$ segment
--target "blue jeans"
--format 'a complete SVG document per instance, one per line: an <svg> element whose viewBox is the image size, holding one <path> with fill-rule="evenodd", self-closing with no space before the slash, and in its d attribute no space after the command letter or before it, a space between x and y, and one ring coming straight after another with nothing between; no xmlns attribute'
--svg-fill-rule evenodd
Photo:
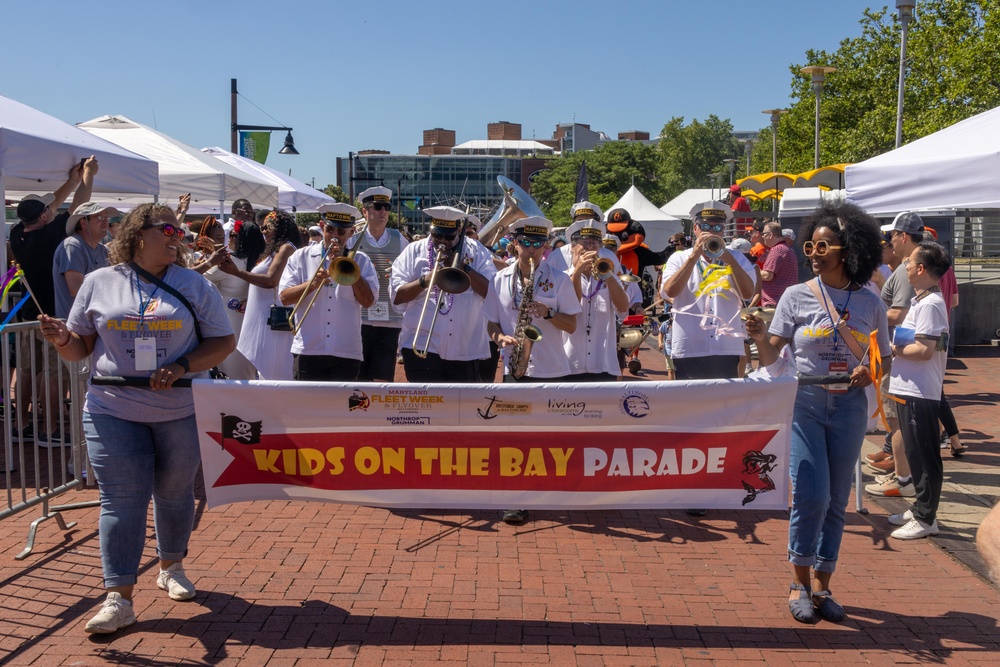
<svg viewBox="0 0 1000 667"><path fill-rule="evenodd" d="M194 520L194 483L200 463L197 426L194 415L172 421L147 423L133 422L106 415L84 412L83 422L89 455L99 486L101 505L99 532L105 587L110 588L135 584L146 537L147 514L150 498L154 501L154 524L159 558L170 561L182 560L186 554Z"/></svg>
<svg viewBox="0 0 1000 667"><path fill-rule="evenodd" d="M819 386L802 386L798 390L793 413L790 464L793 500L789 525L789 559L792 565L813 567L816 571L834 572L843 534L854 469L859 456L867 424L867 401L864 389L852 388L846 393L832 393Z"/></svg>

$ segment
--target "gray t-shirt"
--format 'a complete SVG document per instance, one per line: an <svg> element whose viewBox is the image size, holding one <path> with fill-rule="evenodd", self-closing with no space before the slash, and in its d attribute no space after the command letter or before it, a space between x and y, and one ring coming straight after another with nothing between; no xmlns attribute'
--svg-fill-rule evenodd
<svg viewBox="0 0 1000 667"><path fill-rule="evenodd" d="M810 375L824 375L849 371L858 365L858 361L839 334L835 337L831 315L847 311L846 323L863 350L867 350L869 333L878 329L877 339L881 353L887 356L889 349L885 304L869 290L862 288L853 291L841 290L825 287L826 298L830 300L826 305L817 299L806 282L788 288L779 299L769 330L770 334L788 339L798 373Z"/></svg>
<svg viewBox="0 0 1000 667"><path fill-rule="evenodd" d="M109 265L107 246L99 243L96 248L90 248L79 234L74 234L64 239L57 248L53 257L53 281L55 298L56 318L67 318L74 300L70 293L64 274L68 271L75 271L84 275Z"/></svg>
<svg viewBox="0 0 1000 667"><path fill-rule="evenodd" d="M70 330L82 336L97 334L92 360L92 376L118 376L149 377L153 371L136 369L134 338L156 338L158 365L171 362L193 350L198 344L191 312L178 298L154 284L141 282L128 265L120 264L87 274L67 319ZM150 422L169 421L189 416L194 412L192 392L188 387L154 392L148 388L90 386L88 390L84 409L92 414L104 414L131 421ZM209 339L233 334L221 297L213 285L197 272L177 266L170 266L162 280L185 296L197 314L202 336ZM207 377L207 372L193 373L189 377Z"/></svg>
<svg viewBox="0 0 1000 667"><path fill-rule="evenodd" d="M910 283L905 272L908 259L902 261L899 265L885 281L881 294L882 299L888 308L898 308L909 309L912 299L916 296L916 292Z"/></svg>

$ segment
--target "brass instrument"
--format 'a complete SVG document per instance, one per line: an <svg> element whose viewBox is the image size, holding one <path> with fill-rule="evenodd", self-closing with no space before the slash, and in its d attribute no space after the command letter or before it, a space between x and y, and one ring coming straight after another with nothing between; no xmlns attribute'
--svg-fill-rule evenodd
<svg viewBox="0 0 1000 667"><path fill-rule="evenodd" d="M704 244L704 251L706 256L712 259L717 258L722 255L726 248L725 243L721 237L715 236L710 236Z"/></svg>
<svg viewBox="0 0 1000 667"><path fill-rule="evenodd" d="M329 267L330 252L336 240L334 239L328 244L324 244L321 256L320 262L310 279L306 284L307 286L293 308L288 318L293 335L298 333L302 325L319 296L322 289L322 285L311 291L308 288L316 278L320 271ZM305 305L304 311L299 314L299 310ZM307 297L310 297L307 304L306 301Z"/></svg>
<svg viewBox="0 0 1000 667"><path fill-rule="evenodd" d="M618 275L619 280L624 283L630 283L641 282L641 278L638 276L626 270L626 271Z"/></svg>
<svg viewBox="0 0 1000 667"><path fill-rule="evenodd" d="M330 263L330 273L331 277L338 285L349 286L354 284L360 277L360 269L354 258L360 243L360 239L348 253L346 242L344 248L344 255L335 259ZM363 234L367 227L367 220L355 234Z"/></svg>
<svg viewBox="0 0 1000 667"><path fill-rule="evenodd" d="M526 217L545 217L540 208L531 196L516 184L502 175L498 175L497 180L503 192L503 203L491 219L485 223L479 233L479 241L489 249L498 242L508 232L510 224Z"/></svg>
<svg viewBox="0 0 1000 667"><path fill-rule="evenodd" d="M613 276L614 263L611 260L604 257L600 257L593 263L593 277L606 281Z"/></svg>
<svg viewBox="0 0 1000 667"><path fill-rule="evenodd" d="M461 267L462 255L464 248L466 224L462 225L459 241L455 248L454 256L451 267L442 267L443 259L449 248L444 244L436 246L434 265L427 283L427 289L414 336L413 345L413 351L416 356L423 359L427 357L438 314L442 304L440 296L434 306L434 313L422 348L418 343L421 329L434 287L438 287L440 293L460 294L468 290L471 284L469 277Z"/></svg>
<svg viewBox="0 0 1000 667"><path fill-rule="evenodd" d="M508 366L510 373L516 380L524 376L527 370L533 344L542 339L542 331L536 326L531 324L531 316L527 308L533 300L535 265L533 260L529 260L530 264L528 283L522 293L514 335L516 342L508 359Z"/></svg>

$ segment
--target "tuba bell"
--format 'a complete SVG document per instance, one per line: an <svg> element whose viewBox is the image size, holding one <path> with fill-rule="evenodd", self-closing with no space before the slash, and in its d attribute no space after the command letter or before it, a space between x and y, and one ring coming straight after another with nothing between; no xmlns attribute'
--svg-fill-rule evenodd
<svg viewBox="0 0 1000 667"><path fill-rule="evenodd" d="M503 202L501 206L479 232L480 242L489 249L508 233L509 227L512 223L523 218L536 216L545 217L540 208L531 196L511 180L499 174L497 180L503 192Z"/></svg>

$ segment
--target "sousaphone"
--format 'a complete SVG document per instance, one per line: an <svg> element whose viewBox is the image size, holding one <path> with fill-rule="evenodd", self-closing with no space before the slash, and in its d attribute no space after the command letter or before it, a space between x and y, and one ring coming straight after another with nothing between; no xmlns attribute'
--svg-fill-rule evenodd
<svg viewBox="0 0 1000 667"><path fill-rule="evenodd" d="M531 196L511 180L501 175L497 175L497 181L504 193L502 205L479 232L479 241L489 249L508 233L510 224L523 218L536 216L545 217L543 212Z"/></svg>

